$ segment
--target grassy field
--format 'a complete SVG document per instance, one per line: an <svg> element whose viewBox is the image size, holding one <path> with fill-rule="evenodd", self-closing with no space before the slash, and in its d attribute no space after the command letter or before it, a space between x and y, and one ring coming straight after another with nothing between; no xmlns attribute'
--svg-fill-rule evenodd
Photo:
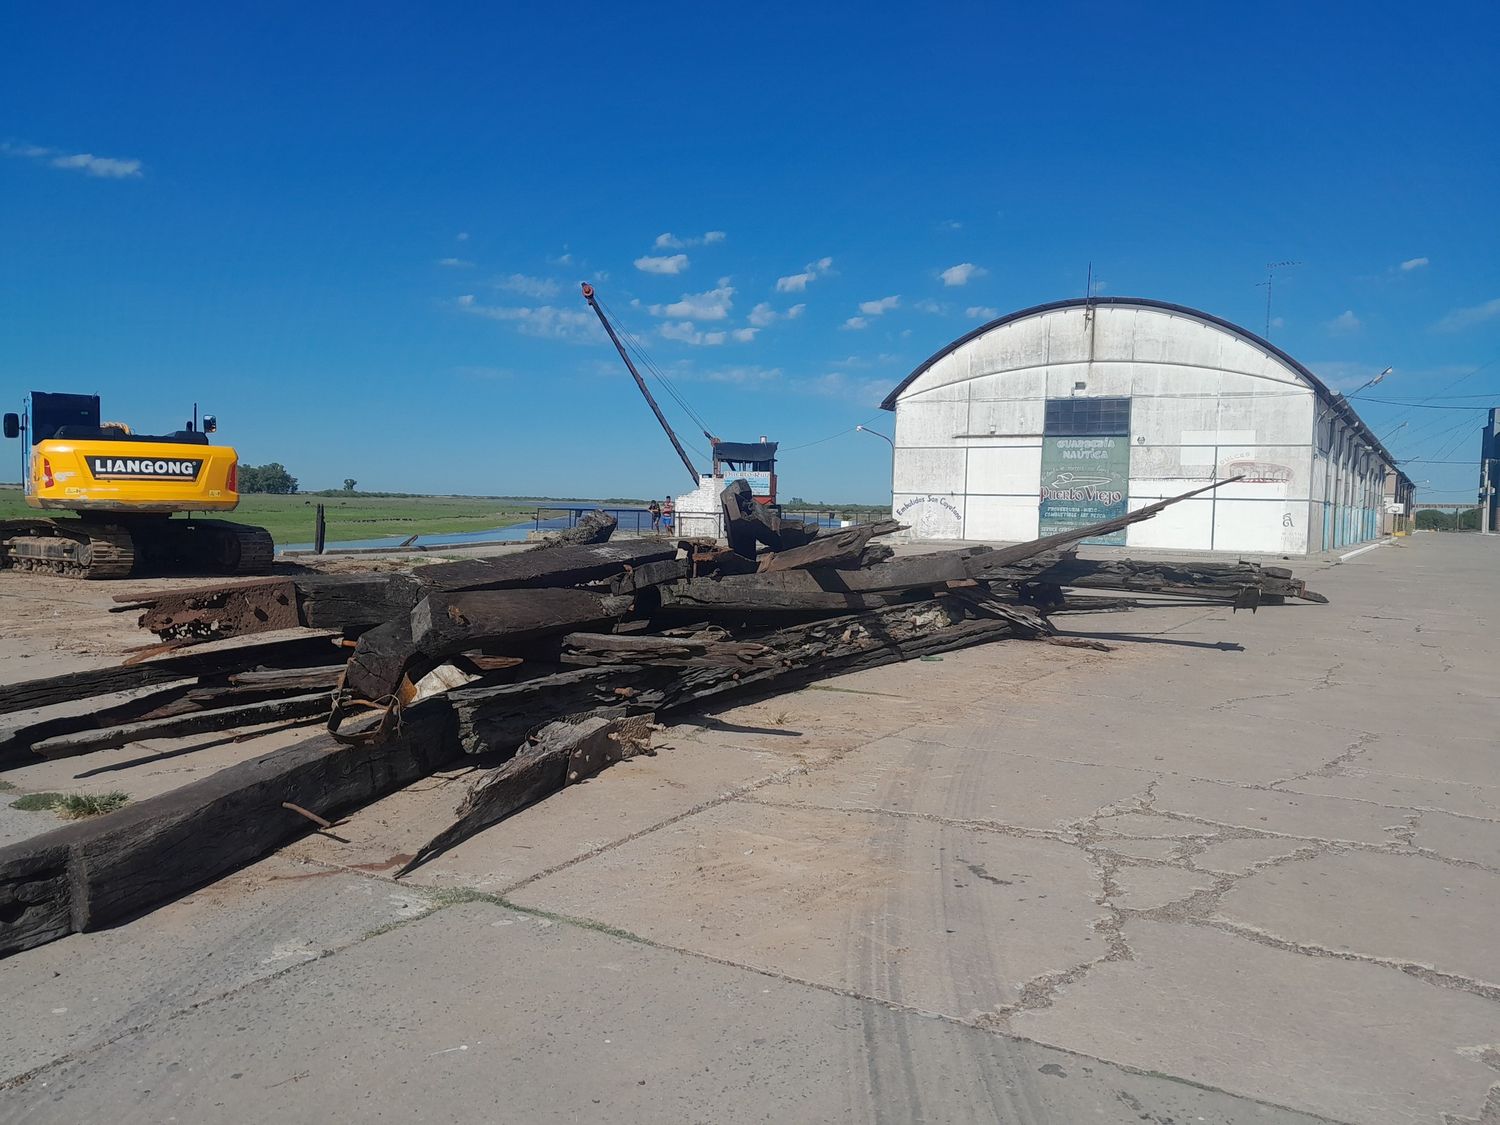
<svg viewBox="0 0 1500 1125"><path fill-rule="evenodd" d="M402 535L481 531L531 520L537 502L516 498L487 498L420 496L368 496L340 493L322 496L249 494L242 496L238 509L221 517L267 528L279 545L312 541L314 533L315 507L320 502L325 505L329 543ZM18 486L0 486L0 518L41 515L26 506Z"/></svg>

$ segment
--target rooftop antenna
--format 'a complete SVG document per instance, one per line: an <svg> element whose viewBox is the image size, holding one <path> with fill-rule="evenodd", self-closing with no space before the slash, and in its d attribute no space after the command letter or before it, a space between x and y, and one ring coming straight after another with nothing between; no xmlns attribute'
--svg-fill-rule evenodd
<svg viewBox="0 0 1500 1125"><path fill-rule="evenodd" d="M1271 335L1272 319L1272 296L1275 270L1300 266L1301 262L1288 260L1267 264L1267 277L1265 281L1256 285L1266 287L1266 312L1264 338L1269 340Z"/></svg>

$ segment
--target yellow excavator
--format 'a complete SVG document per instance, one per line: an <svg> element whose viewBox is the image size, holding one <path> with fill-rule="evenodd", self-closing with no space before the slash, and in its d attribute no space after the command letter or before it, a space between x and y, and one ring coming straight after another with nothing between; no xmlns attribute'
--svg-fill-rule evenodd
<svg viewBox="0 0 1500 1125"><path fill-rule="evenodd" d="M216 519L172 518L173 514L231 511L239 504L237 456L233 448L208 445L208 435L218 428L212 415L188 424L186 429L163 435L137 434L125 423L101 421L99 396L32 392L27 413L3 415L4 437L22 439L26 504L34 509L75 512L75 518L0 519L0 567L88 579L111 579L151 573L269 574L274 552L273 539L265 529Z"/></svg>

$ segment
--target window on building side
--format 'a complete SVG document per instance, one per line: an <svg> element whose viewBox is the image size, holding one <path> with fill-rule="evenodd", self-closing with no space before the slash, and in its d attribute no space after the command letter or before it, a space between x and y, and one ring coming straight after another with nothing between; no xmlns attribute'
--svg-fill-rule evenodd
<svg viewBox="0 0 1500 1125"><path fill-rule="evenodd" d="M1100 398L1077 397L1046 400L1044 430L1045 435L1128 435L1130 431L1130 399L1126 397L1114 398Z"/></svg>

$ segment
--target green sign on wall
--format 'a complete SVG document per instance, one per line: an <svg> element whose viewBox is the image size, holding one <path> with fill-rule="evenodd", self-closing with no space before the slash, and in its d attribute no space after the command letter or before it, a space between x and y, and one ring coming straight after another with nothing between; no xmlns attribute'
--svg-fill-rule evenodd
<svg viewBox="0 0 1500 1125"><path fill-rule="evenodd" d="M1128 436L1047 436L1043 438L1039 533L1042 537L1068 531L1125 514L1127 509L1130 455ZM1086 543L1120 545L1126 543L1126 532L1122 530L1110 535L1088 539Z"/></svg>

